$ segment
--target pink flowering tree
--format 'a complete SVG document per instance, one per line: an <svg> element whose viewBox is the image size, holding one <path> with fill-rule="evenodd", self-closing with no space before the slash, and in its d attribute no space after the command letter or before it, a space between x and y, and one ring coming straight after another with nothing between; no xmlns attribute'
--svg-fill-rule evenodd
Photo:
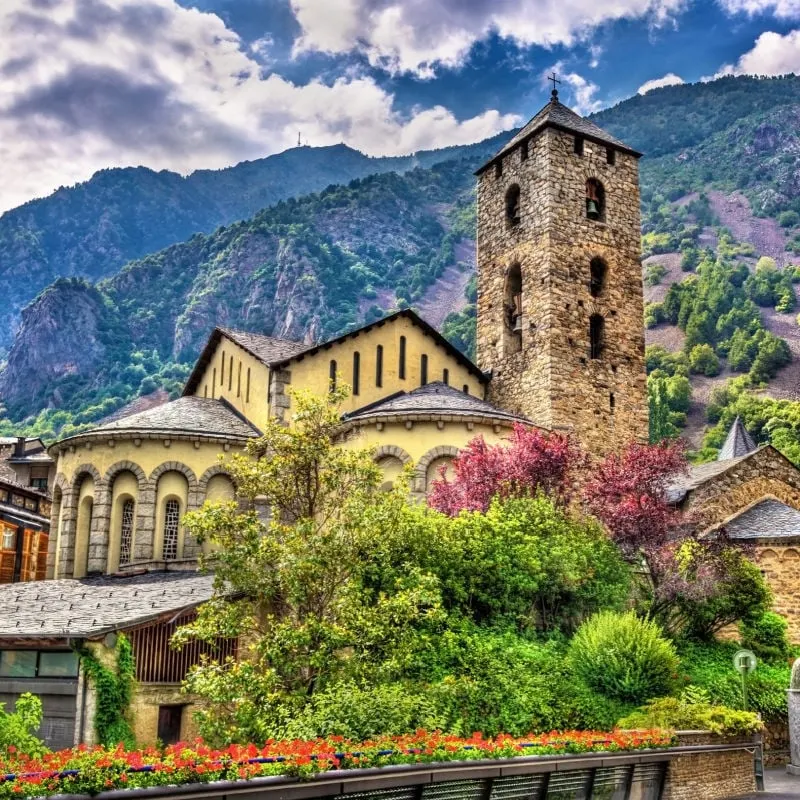
<svg viewBox="0 0 800 800"><path fill-rule="evenodd" d="M434 481L428 496L428 502L431 507L451 516L457 516L460 511L486 511L494 497L513 498L532 496L541 490L558 504L566 504L578 474L585 461L583 454L567 437L516 424L506 444L488 445L482 437L475 438L454 458L452 478L448 478L443 467L438 479Z"/></svg>

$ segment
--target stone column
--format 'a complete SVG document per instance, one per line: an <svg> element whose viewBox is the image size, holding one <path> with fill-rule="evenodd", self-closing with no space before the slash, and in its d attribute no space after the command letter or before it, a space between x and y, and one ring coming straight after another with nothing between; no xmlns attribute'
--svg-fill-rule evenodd
<svg viewBox="0 0 800 800"><path fill-rule="evenodd" d="M137 501L137 515L134 536L133 562L148 562L153 560L154 554L156 515L156 487L154 483L148 480L143 482L140 486Z"/></svg>
<svg viewBox="0 0 800 800"><path fill-rule="evenodd" d="M100 573L104 574L107 570L111 514L111 492L108 483L104 481L97 481L95 487L95 498L92 509L87 568L87 574Z"/></svg>
<svg viewBox="0 0 800 800"><path fill-rule="evenodd" d="M71 578L73 573L78 508L77 501L77 490L73 487L64 491L62 496L61 517L61 529L59 561L56 578Z"/></svg>
<svg viewBox="0 0 800 800"><path fill-rule="evenodd" d="M790 685L788 692L788 718L790 742L790 763L787 767L787 772L794 775L800 775L800 659L796 659L793 666Z"/></svg>

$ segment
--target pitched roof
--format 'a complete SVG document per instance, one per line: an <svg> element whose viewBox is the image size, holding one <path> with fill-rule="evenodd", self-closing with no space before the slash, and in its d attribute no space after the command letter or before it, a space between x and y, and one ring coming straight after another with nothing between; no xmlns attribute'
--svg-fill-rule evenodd
<svg viewBox="0 0 800 800"><path fill-rule="evenodd" d="M402 309L387 316L330 340L311 346L307 346L302 350L280 361L276 362L271 366L278 367L287 365L294 360L299 360L347 340L358 336L374 329L394 322L399 319L404 318L409 320L418 327L438 345L445 349L451 357L467 369L482 383L488 383L489 377L465 355L441 335L438 331L411 309Z"/></svg>
<svg viewBox="0 0 800 800"><path fill-rule="evenodd" d="M621 141L590 121L582 117L560 102L555 94L549 103L536 114L500 151L478 170L476 174L480 174L497 160L512 150L523 141L533 136L545 128L550 127L578 134L587 139L614 147L637 157L642 155Z"/></svg>
<svg viewBox="0 0 800 800"><path fill-rule="evenodd" d="M717 461L723 461L744 456L756 450L757 446L751 435L747 431L739 416L737 416L731 427L724 443L717 456Z"/></svg>
<svg viewBox="0 0 800 800"><path fill-rule="evenodd" d="M144 433L161 435L178 434L191 434L239 439L251 438L260 435L260 431L249 423L224 400L188 396L179 398L168 403L106 423L83 433L76 434L60 441L54 447L59 446L74 439L89 436Z"/></svg>
<svg viewBox="0 0 800 800"><path fill-rule="evenodd" d="M513 415L485 401L472 396L441 382L433 382L408 392L400 392L344 415L345 421L366 420L378 417L415 414L435 414L483 416L506 421L528 421L523 417Z"/></svg>
<svg viewBox="0 0 800 800"><path fill-rule="evenodd" d="M213 594L213 576L189 572L162 572L128 577L100 577L77 580L52 580L0 585L0 604L5 610L0 625L0 638L75 637L99 637L110 631L126 629L207 601Z"/></svg>
<svg viewBox="0 0 800 800"><path fill-rule="evenodd" d="M731 539L745 540L750 539L800 538L800 512L793 508L775 499L765 499L741 513L723 525L726 532Z"/></svg>
<svg viewBox="0 0 800 800"><path fill-rule="evenodd" d="M689 474L680 477L667 489L667 496L670 502L676 503L680 502L692 491L708 481L722 474L737 464L743 461L762 449L762 447L741 456L721 461L714 461L690 467Z"/></svg>
<svg viewBox="0 0 800 800"><path fill-rule="evenodd" d="M269 366L309 347L306 343L269 336L262 334L220 327L216 327L212 332L197 361L185 385L183 392L184 397L192 395L196 390L208 364L213 356L222 337L224 336L234 342L255 358L265 365Z"/></svg>

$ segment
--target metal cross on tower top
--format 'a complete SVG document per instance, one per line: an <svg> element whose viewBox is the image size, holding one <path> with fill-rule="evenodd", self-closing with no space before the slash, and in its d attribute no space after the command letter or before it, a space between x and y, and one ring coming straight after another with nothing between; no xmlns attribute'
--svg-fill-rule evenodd
<svg viewBox="0 0 800 800"><path fill-rule="evenodd" d="M551 94L553 99L556 99L558 95L558 91L556 87L557 84L561 85L561 81L557 77L556 73L554 71L553 74L546 79L553 83L553 88Z"/></svg>

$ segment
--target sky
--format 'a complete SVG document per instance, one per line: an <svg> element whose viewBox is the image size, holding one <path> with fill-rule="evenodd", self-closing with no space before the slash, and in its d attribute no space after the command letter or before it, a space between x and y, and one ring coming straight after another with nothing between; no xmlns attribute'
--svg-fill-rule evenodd
<svg viewBox="0 0 800 800"><path fill-rule="evenodd" d="M558 72L561 100L583 115L663 85L712 79L722 74L800 74L800 0L0 0L0 212L86 179L102 168L142 165L186 174L198 168L217 168L279 152L302 142L316 147L343 142L370 155L398 154L479 140L527 121L548 99L547 73Z"/></svg>

